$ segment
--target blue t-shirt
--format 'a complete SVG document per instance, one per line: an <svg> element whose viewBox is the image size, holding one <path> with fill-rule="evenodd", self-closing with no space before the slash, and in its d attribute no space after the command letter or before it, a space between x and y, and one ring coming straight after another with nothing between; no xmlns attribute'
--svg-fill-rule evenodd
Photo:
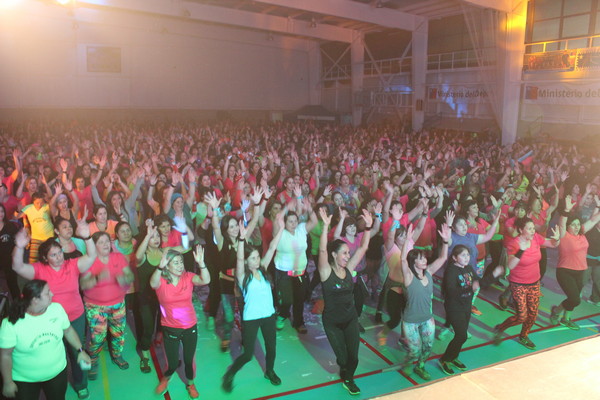
<svg viewBox="0 0 600 400"><path fill-rule="evenodd" d="M469 264L476 270L478 255L478 250L476 246L478 239L479 235L477 234L468 233L464 236L461 236L454 232L452 232L451 237L452 242L448 250L448 263L453 262L450 259L453 249L458 245L463 245L468 248L470 253L470 257Z"/></svg>

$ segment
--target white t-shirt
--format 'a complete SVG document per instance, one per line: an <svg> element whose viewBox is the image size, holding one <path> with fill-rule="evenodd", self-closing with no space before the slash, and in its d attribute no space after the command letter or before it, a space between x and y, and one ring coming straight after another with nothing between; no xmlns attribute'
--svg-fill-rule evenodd
<svg viewBox="0 0 600 400"><path fill-rule="evenodd" d="M306 225L306 223L301 223L296 227L294 235L284 228L281 238L278 244L274 262L277 269L281 271L293 271L300 272L306 269L307 263L306 251L308 247Z"/></svg>
<svg viewBox="0 0 600 400"><path fill-rule="evenodd" d="M70 325L68 317L62 306L57 303L52 303L42 315L35 316L25 313L25 317L20 319L14 324L10 323L7 318L3 320L0 330L0 348L10 349L14 348L12 355L13 364L12 377L14 381L27 382L40 382L49 380L55 377L66 368L66 358L65 347L62 340L64 332Z"/></svg>
<svg viewBox="0 0 600 400"><path fill-rule="evenodd" d="M270 317L275 311L273 304L273 298L271 286L262 275L260 280L254 278L249 281L246 292L244 290L244 301L243 320L247 321Z"/></svg>

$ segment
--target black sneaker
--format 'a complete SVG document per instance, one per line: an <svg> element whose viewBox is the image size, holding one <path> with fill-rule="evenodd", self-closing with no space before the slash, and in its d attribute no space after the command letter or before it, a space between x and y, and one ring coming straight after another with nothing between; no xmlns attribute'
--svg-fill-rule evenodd
<svg viewBox="0 0 600 400"><path fill-rule="evenodd" d="M439 363L440 367L445 374L448 375L453 375L454 373L454 371L451 366L449 362L441 361L440 359Z"/></svg>
<svg viewBox="0 0 600 400"><path fill-rule="evenodd" d="M264 377L270 381L272 385L277 386L281 385L281 380L276 374L273 370L269 370L271 371L266 371Z"/></svg>
<svg viewBox="0 0 600 400"><path fill-rule="evenodd" d="M362 324L358 323L360 324L358 324L359 330L360 333L364 333L366 332L364 326L363 328Z"/></svg>
<svg viewBox="0 0 600 400"><path fill-rule="evenodd" d="M77 391L77 393L78 399L85 399L89 398L89 392L88 388L84 388Z"/></svg>
<svg viewBox="0 0 600 400"><path fill-rule="evenodd" d="M456 359L451 362L453 366L462 371L463 371L467 370L467 366L460 361L461 360Z"/></svg>
<svg viewBox="0 0 600 400"><path fill-rule="evenodd" d="M528 337L519 337L518 340L518 342L528 349L533 350L537 347L536 346Z"/></svg>
<svg viewBox="0 0 600 400"><path fill-rule="evenodd" d="M227 373L223 376L222 381L222 389L227 393L231 393L233 389L233 380L234 376L228 373Z"/></svg>
<svg viewBox="0 0 600 400"><path fill-rule="evenodd" d="M560 320L560 325L561 325L573 330L578 330L580 329L579 325L574 322L570 319L564 319L564 318Z"/></svg>
<svg viewBox="0 0 600 400"><path fill-rule="evenodd" d="M305 334L307 333L307 329L303 323L302 325L295 327L295 328L299 334Z"/></svg>
<svg viewBox="0 0 600 400"><path fill-rule="evenodd" d="M374 321L376 324L380 324L383 323L382 314L381 312L376 312L374 319Z"/></svg>
<svg viewBox="0 0 600 400"><path fill-rule="evenodd" d="M358 386L355 384L354 380L344 380L343 382L343 386L347 391L348 389L349 394L353 395L357 395L360 394L360 390Z"/></svg>

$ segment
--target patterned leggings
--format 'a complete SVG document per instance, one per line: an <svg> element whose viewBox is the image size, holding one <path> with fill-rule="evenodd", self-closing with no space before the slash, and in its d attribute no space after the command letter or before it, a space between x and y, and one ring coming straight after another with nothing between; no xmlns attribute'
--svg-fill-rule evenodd
<svg viewBox="0 0 600 400"><path fill-rule="evenodd" d="M408 350L405 361L405 366L417 360L422 365L430 355L435 336L435 323L433 317L428 320L420 323L412 323L402 322L403 331L406 338L406 343Z"/></svg>
<svg viewBox="0 0 600 400"><path fill-rule="evenodd" d="M541 294L539 281L533 284L522 284L511 282L510 287L516 308L516 314L506 319L499 327L499 331L503 331L512 326L522 324L522 328L520 336L523 338L527 337L537 317L538 313L540 294Z"/></svg>
<svg viewBox="0 0 600 400"><path fill-rule="evenodd" d="M86 317L89 325L91 337L90 336L89 353L93 363L97 363L98 357L106 337L108 330L110 333L110 344L109 348L113 359L121 356L124 346L125 339L124 334L126 322L126 312L125 301L111 306L103 306L87 303L85 303Z"/></svg>

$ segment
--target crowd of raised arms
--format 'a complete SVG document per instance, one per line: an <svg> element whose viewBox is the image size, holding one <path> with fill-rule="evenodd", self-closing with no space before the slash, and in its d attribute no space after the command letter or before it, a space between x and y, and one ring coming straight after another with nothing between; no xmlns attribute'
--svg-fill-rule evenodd
<svg viewBox="0 0 600 400"><path fill-rule="evenodd" d="M585 283L593 281L589 302L600 306L600 160L597 149L550 140L519 142L503 148L498 139L459 131L437 130L409 133L392 125L367 128L299 122L295 123L215 122L210 123L56 122L9 123L0 126L0 262L14 303L0 330L4 396L36 399L42 389L48 398L63 398L66 390L66 363L40 373L27 371L20 348L29 345L20 330L30 330L33 320L40 329L58 329L66 340L59 356L71 360L72 384L80 399L88 397L87 379L98 379L98 355L107 340L113 362L123 370L130 366L122 356L125 340L126 309L132 309L141 373L150 373L150 346L160 336L168 363L155 392L164 394L182 353L187 390L192 399L199 396L193 380L198 318L192 303L195 286L209 285L204 317L209 330L219 329L221 351L228 352L237 308L241 325L244 351L223 374L222 390L232 392L235 373L252 358L259 327L266 346L265 378L275 385L282 384L274 369L277 332L289 322L299 335L307 335L303 305L322 293L322 324L338 363L343 386L353 395L361 392L354 381L360 333L365 331L358 320L368 296L377 299L378 344L386 346L388 333L399 326L406 355L403 366L427 381L431 378L426 366L436 333L432 310L434 275L441 278L446 323L440 329L454 334L438 364L446 375L468 368L458 359L472 315L480 315L476 300L480 289L493 284L506 287L498 302L503 309L513 306L515 313L494 328L493 339L499 344L507 327L523 325L517 340L527 349L536 349L528 334L535 321L547 262L546 247L558 248L557 278L566 300L552 307L551 322L579 330L571 314L580 303ZM41 317L61 314L61 326L51 327L56 318L41 321Z"/></svg>

